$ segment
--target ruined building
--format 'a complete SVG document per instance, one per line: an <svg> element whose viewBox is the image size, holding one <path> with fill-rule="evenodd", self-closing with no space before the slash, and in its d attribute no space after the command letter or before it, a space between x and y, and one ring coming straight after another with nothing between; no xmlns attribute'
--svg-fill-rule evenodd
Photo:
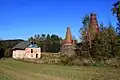
<svg viewBox="0 0 120 80"><path fill-rule="evenodd" d="M65 54L69 56L76 54L75 53L74 48L75 50L74 43L74 39L73 41L71 32L70 27L67 27L66 36L64 40L62 41L61 45L61 49L60 50L61 54Z"/></svg>

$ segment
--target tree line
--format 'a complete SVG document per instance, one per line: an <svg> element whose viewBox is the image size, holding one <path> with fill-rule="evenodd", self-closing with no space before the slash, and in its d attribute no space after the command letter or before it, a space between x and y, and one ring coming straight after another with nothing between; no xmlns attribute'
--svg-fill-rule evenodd
<svg viewBox="0 0 120 80"><path fill-rule="evenodd" d="M57 35L53 34L52 35L48 34L47 35L45 34L38 35L40 34L36 35L34 35L34 36L29 38L28 41L32 41L36 43L40 48L41 46L41 51L44 52L57 53L61 50L60 49L62 38Z"/></svg>
<svg viewBox="0 0 120 80"><path fill-rule="evenodd" d="M11 57L12 55L12 47L13 47L20 42L25 41L21 39L15 39L13 40L0 40L0 58L5 57Z"/></svg>

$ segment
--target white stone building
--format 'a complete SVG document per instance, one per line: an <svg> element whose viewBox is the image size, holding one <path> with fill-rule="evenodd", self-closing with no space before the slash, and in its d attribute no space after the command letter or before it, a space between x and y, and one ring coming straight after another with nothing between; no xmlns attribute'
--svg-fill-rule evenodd
<svg viewBox="0 0 120 80"><path fill-rule="evenodd" d="M13 57L15 59L37 59L41 58L41 48L36 45L37 44L32 43L25 41L27 42L22 42L17 44L17 45L12 48L13 50L12 58Z"/></svg>

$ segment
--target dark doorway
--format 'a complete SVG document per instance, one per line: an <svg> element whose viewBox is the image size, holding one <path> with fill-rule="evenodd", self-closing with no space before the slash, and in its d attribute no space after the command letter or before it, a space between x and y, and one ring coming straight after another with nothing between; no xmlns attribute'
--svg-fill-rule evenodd
<svg viewBox="0 0 120 80"><path fill-rule="evenodd" d="M2 48L0 48L0 59L4 57L4 49Z"/></svg>
<svg viewBox="0 0 120 80"><path fill-rule="evenodd" d="M36 58L38 58L38 54L36 54Z"/></svg>
<svg viewBox="0 0 120 80"><path fill-rule="evenodd" d="M31 53L33 53L33 49L31 49Z"/></svg>

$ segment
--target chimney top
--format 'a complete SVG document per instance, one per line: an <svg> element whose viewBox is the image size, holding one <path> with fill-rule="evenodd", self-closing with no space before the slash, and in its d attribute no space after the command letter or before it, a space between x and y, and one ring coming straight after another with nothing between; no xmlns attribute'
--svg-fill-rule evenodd
<svg viewBox="0 0 120 80"><path fill-rule="evenodd" d="M65 40L72 40L72 36L71 32L70 27L67 27L67 30Z"/></svg>
<svg viewBox="0 0 120 80"><path fill-rule="evenodd" d="M74 41L73 41L71 32L70 27L67 27L66 35L65 38L62 43L64 45L70 45L74 44Z"/></svg>
<svg viewBox="0 0 120 80"><path fill-rule="evenodd" d="M90 16L90 24L89 25L91 26L88 26L94 29L91 29L95 31L93 32L98 32L99 30L98 24L97 20L96 13L91 13Z"/></svg>

